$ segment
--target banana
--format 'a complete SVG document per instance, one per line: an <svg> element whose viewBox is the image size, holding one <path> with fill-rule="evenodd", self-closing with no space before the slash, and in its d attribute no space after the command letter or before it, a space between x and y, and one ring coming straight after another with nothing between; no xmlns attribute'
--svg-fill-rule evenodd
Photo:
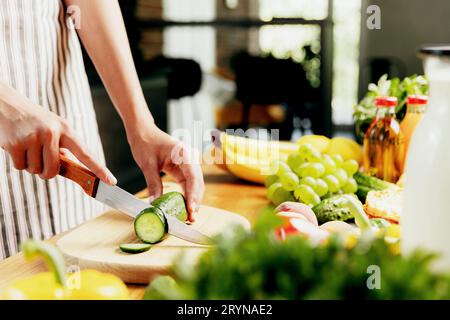
<svg viewBox="0 0 450 320"><path fill-rule="evenodd" d="M272 141L252 139L242 137L238 136L229 135L225 133L222 133L221 138L222 145L238 153L253 157L264 157L270 154L274 154L278 153L287 158L290 154L298 152L298 144L286 141Z"/></svg>
<svg viewBox="0 0 450 320"><path fill-rule="evenodd" d="M223 158L227 169L233 174L238 177L248 181L263 184L267 175L273 174L270 169L270 164L275 160L285 160L289 155L298 151L298 144L287 142L270 141L242 138L244 137L233 136L223 133L221 136Z"/></svg>
<svg viewBox="0 0 450 320"><path fill-rule="evenodd" d="M266 174L264 174L268 168L270 164L270 159L263 160L246 156L235 152L229 148L225 148L223 151L225 161L225 165L228 171L229 171L234 175L242 179L253 182L262 184L265 180Z"/></svg>

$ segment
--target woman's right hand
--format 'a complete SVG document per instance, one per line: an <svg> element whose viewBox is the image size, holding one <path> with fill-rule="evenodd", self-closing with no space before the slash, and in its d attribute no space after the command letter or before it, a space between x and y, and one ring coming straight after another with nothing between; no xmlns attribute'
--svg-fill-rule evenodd
<svg viewBox="0 0 450 320"><path fill-rule="evenodd" d="M0 147L10 154L16 169L25 170L33 174L37 174L44 179L51 179L59 173L60 163L59 156L62 148L68 149L71 153L103 181L110 184L116 184L117 180L108 169L99 163L86 149L69 126L66 120L51 112L39 106L34 105L30 100L22 96L10 87L0 83Z"/></svg>

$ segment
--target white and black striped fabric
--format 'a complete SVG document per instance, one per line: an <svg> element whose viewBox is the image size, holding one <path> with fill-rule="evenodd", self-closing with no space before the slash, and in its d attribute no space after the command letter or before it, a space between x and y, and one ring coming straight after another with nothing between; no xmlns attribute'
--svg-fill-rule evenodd
<svg viewBox="0 0 450 320"><path fill-rule="evenodd" d="M58 114L66 119L90 151L103 163L104 158L88 83L84 67L80 46L75 30L71 28L61 0L0 0L0 81L4 81L37 104ZM20 251L20 243L30 238L45 239L55 234L63 232L95 216L102 210L103 206L83 194L82 190L77 185L60 177L45 182L38 177L15 169L9 156L0 148L0 261Z"/></svg>

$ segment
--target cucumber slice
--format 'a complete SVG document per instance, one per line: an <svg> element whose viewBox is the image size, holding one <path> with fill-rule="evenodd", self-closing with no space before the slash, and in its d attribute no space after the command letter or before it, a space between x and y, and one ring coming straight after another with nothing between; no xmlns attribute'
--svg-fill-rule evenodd
<svg viewBox="0 0 450 320"><path fill-rule="evenodd" d="M126 253L131 253L133 254L140 253L148 251L151 247L151 244L131 243L129 244L123 244L119 245L120 250Z"/></svg>
<svg viewBox="0 0 450 320"><path fill-rule="evenodd" d="M156 207L163 211L164 213L174 217L183 222L186 222L188 217L184 196L179 192L169 192L164 194L160 197L156 199L152 202L152 206Z"/></svg>
<svg viewBox="0 0 450 320"><path fill-rule="evenodd" d="M149 243L151 244L159 242L164 237L168 230L168 226L165 219L164 214L158 208L154 207L150 207L142 211L136 218L134 222L134 226L135 232L138 238L145 243Z"/></svg>

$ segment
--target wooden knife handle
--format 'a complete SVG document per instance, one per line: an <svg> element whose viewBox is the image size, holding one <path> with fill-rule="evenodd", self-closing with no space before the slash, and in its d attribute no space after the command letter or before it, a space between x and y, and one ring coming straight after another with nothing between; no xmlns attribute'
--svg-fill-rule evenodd
<svg viewBox="0 0 450 320"><path fill-rule="evenodd" d="M92 197L95 197L97 190L99 182L99 178L93 173L84 167L62 155L60 155L60 168L59 175L71 180L80 185L87 194Z"/></svg>

